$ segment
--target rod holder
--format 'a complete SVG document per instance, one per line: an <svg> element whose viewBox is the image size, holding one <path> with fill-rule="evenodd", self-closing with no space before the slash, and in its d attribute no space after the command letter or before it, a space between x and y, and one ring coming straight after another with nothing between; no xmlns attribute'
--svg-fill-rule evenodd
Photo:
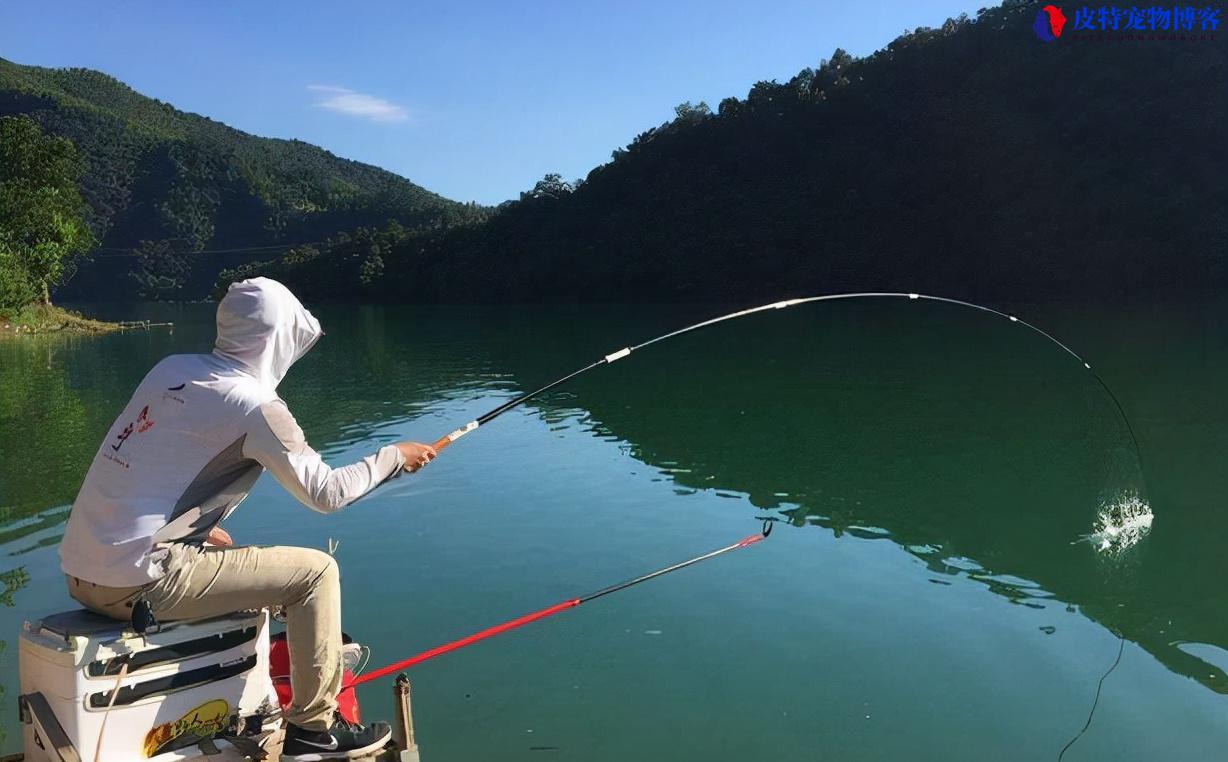
<svg viewBox="0 0 1228 762"><path fill-rule="evenodd" d="M420 762L419 750L414 737L411 698L411 685L408 676L404 673L400 673L397 677L394 684L394 706L395 720L393 726L393 741L397 749L396 762Z"/></svg>

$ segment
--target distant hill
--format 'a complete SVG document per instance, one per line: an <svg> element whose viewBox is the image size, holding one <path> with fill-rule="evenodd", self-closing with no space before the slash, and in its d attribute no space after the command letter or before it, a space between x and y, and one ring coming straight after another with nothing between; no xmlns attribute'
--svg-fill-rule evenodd
<svg viewBox="0 0 1228 762"><path fill-rule="evenodd" d="M26 114L50 133L71 139L87 163L81 190L91 209L89 223L102 244L98 256L85 264L57 296L98 299L146 296L203 297L222 266L234 266L254 258L250 248L319 240L340 231L395 220L409 230L437 229L482 219L486 211L473 205L454 202L426 190L391 172L340 157L301 141L255 137L205 117L176 110L168 104L143 96L109 75L86 69L52 69L19 65L0 58L0 116ZM192 252L242 249L196 255ZM142 256L131 255L140 246Z"/></svg>
<svg viewBox="0 0 1228 762"><path fill-rule="evenodd" d="M340 240L337 244L239 273L271 272L315 298L454 301L749 300L853 289L919 290L982 299L1193 298L1228 288L1228 74L1224 35L1196 30L1177 39L1134 39L1112 33L1086 40L1069 24L1063 36L1046 44L1034 32L1039 4L1013 2L905 35L863 60L841 52L786 82L758 82L744 99L727 98L715 109L684 103L676 119L641 135L577 186L554 175L499 210L485 224L433 233ZM372 247L379 248L382 276L369 265Z"/></svg>

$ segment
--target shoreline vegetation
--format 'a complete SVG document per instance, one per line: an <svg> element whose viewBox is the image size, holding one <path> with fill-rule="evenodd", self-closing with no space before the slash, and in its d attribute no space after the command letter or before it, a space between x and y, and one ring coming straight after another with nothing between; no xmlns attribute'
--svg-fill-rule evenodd
<svg viewBox="0 0 1228 762"><path fill-rule="evenodd" d="M52 180L71 174L72 195L84 201L78 212L94 238L81 249L73 271L50 285L54 296L64 301L193 299L207 295L220 269L242 265L260 254L267 258L301 243L322 241L341 232L396 221L411 230L427 230L480 221L489 213L486 208L445 198L385 169L343 158L304 142L255 136L142 95L108 74L86 69L25 66L0 58L0 120L18 119L11 128L28 146L12 152L14 176L38 181L25 183L32 189L47 186L40 147L60 138L74 148L72 164ZM0 187L6 183L5 146L0 143Z"/></svg>
<svg viewBox="0 0 1228 762"><path fill-rule="evenodd" d="M1037 8L1025 0L1003 0L1003 4L905 33L865 58L839 49L785 81L757 81L743 97L677 105L673 118L643 132L580 179L549 173L518 197L492 208L451 201L380 168L341 158L302 141L259 138L144 96L109 75L84 69L50 69L0 61L0 311L32 304L195 300L222 293L231 281L266 274L311 302L543 304L569 302L758 304L790 295L852 291L928 292L983 303L1220 299L1228 283L1228 224L1214 200L1224 195L1228 60L1222 46L1044 44L1034 34ZM1172 112L1172 82L1200 100L1200 108Z"/></svg>
<svg viewBox="0 0 1228 762"><path fill-rule="evenodd" d="M0 340L30 335L67 334L100 334L123 330L131 326L124 323L102 321L87 317L78 312L47 304L36 304L18 310L0 311Z"/></svg>
<svg viewBox="0 0 1228 762"><path fill-rule="evenodd" d="M801 294L865 291L927 292L977 302L1214 300L1228 285L1228 225L1212 199L1224 197L1228 61L1222 45L1100 45L1078 42L1045 45L1033 31L1038 8L1031 2L1008 0L996 7L906 33L866 58L839 49L786 81L756 81L744 97L677 105L673 119L645 131L580 180L551 172L518 199L497 206L482 223L413 231L401 225L364 227L219 270L215 294L237 279L268 274L309 301L415 303L699 302L763 303ZM1168 105L1174 91L1198 101L1201 108L1177 113Z"/></svg>

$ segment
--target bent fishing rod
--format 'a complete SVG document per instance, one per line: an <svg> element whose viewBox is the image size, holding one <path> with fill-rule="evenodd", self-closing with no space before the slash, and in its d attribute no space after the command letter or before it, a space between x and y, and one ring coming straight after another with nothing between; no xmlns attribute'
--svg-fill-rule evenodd
<svg viewBox="0 0 1228 762"><path fill-rule="evenodd" d="M357 677L343 687L348 688L372 681L423 662L487 639L530 623L576 607L580 605L647 581L738 549L750 546L764 539L771 533L772 521L765 520L761 531L746 537L736 542L689 559L579 597L570 598L558 603L474 633L465 637L439 646Z"/></svg>
<svg viewBox="0 0 1228 762"><path fill-rule="evenodd" d="M1012 314L963 300L911 292L854 292L789 299L729 313L683 327L635 345L624 347L537 389L508 400L483 415L437 440L433 445L437 453L473 431L530 400L602 365L609 365L647 347L696 330L757 313L788 308L804 304L856 299L879 298L944 303L1007 319L1036 333L1077 361L1089 372L1113 403L1130 437L1141 474L1142 456L1137 437L1118 397L1086 360L1067 345L1042 329ZM772 523L765 521L761 532L714 551L578 598L573 598L475 633L358 677L345 687L359 685L566 610L595 599L716 556L756 543L768 536ZM1063 748L1058 756L1059 762L1066 751L1080 738L1090 725L1104 680L1120 661L1124 638L1122 634L1117 660L1101 679L1087 723Z"/></svg>
<svg viewBox="0 0 1228 762"><path fill-rule="evenodd" d="M1124 424L1131 439L1141 469L1141 451L1134 431L1119 399L1090 364L1068 346L1049 333L1014 315L989 307L958 299L908 292L855 292L812 296L780 301L734 312L709 319L678 329L635 345L624 347L537 389L508 400L481 416L435 441L433 446L437 453L448 447L461 438L505 413L600 366L609 365L647 347L687 333L728 321L766 311L783 309L805 304L843 300L875 298L890 298L943 303L971 309L1006 319L1038 334L1076 360L1090 373L1112 401Z"/></svg>

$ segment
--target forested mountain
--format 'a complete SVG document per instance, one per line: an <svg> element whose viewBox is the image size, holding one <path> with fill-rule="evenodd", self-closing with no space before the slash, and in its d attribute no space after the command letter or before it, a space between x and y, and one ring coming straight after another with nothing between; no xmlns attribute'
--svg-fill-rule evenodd
<svg viewBox="0 0 1228 762"><path fill-rule="evenodd" d="M249 248L316 240L363 225L384 225L391 219L411 230L438 229L483 218L486 210L447 200L385 170L339 157L302 141L259 138L144 96L108 75L85 69L51 69L19 65L0 58L0 116L27 115L47 133L72 140L85 166L79 187L88 205L87 221L101 247L57 295L95 299L204 296L220 269L253 259Z"/></svg>
<svg viewBox="0 0 1228 762"><path fill-rule="evenodd" d="M623 300L746 300L852 289L924 290L970 298L1184 298L1222 291L1228 284L1228 160L1228 76L1224 39L1213 31L1082 34L1069 25L1065 35L1046 44L1034 33L1039 4L1012 3L906 34L864 60L840 52L786 82L758 82L744 99L726 98L713 114L705 104L680 106L675 120L644 133L577 184L551 175L481 225L429 232L363 230L262 266L225 274L223 280L256 271L274 274L312 298L458 301Z"/></svg>

